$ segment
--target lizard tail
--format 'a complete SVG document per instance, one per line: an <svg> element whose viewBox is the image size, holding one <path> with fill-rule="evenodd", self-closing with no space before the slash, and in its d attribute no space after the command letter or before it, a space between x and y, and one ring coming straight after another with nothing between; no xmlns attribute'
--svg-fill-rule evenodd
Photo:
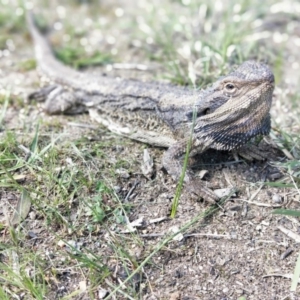
<svg viewBox="0 0 300 300"><path fill-rule="evenodd" d="M27 10L26 17L27 25L34 43L35 47L35 51L36 57L39 64L46 56L48 57L52 57L54 56L51 48L47 40L40 32L36 25L36 23L34 15L32 11Z"/></svg>

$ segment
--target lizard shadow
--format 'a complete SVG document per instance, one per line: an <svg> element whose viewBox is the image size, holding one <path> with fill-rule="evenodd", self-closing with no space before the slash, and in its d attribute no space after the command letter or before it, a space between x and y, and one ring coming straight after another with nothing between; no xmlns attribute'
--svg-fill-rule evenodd
<svg viewBox="0 0 300 300"><path fill-rule="evenodd" d="M234 182L238 184L240 180L253 183L260 182L273 181L279 179L283 176L279 168L271 164L272 161L278 161L280 156L279 151L272 151L269 160L254 160L250 161L239 157L236 161L232 152L226 151L219 151L210 149L204 153L195 156L193 160L192 168L196 175L202 170L207 170L206 174L204 175L203 180L212 181L215 177L216 180L224 183L224 185L228 185L228 182L226 183L225 173L234 180Z"/></svg>

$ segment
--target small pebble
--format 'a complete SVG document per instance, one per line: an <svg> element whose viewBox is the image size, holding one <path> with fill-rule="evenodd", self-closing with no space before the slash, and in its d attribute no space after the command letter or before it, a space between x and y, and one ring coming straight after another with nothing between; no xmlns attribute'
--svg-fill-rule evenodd
<svg viewBox="0 0 300 300"><path fill-rule="evenodd" d="M121 191L121 187L119 186L114 186L114 189L116 193L119 193Z"/></svg>
<svg viewBox="0 0 300 300"><path fill-rule="evenodd" d="M28 231L27 236L28 238L32 239L37 238L37 236L34 232L30 231Z"/></svg>
<svg viewBox="0 0 300 300"><path fill-rule="evenodd" d="M108 291L104 289L101 288L98 292L98 295L99 299L103 299L108 295Z"/></svg>
<svg viewBox="0 0 300 300"><path fill-rule="evenodd" d="M33 211L32 210L29 214L29 218L32 220L35 220L36 218L36 213Z"/></svg>
<svg viewBox="0 0 300 300"><path fill-rule="evenodd" d="M272 197L272 201L275 203L279 204L282 203L282 197L280 195L276 194L275 193Z"/></svg>

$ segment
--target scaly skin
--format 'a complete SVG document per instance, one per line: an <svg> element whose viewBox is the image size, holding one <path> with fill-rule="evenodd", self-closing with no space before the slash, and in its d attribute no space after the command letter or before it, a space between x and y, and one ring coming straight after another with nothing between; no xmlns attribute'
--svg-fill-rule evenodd
<svg viewBox="0 0 300 300"><path fill-rule="evenodd" d="M35 53L39 69L43 76L47 77L52 84L29 96L46 102L44 110L51 115L60 113L73 114L89 111L92 118L105 126L111 131L129 138L157 146L169 148L163 155L163 165L176 182L182 173L182 157L186 154L187 144L191 139L190 157L200 153L210 148L220 150L237 150L244 146L246 150L248 158L260 158L260 152L256 149L251 153L244 145L252 138L258 135L268 135L270 130L270 110L274 85L274 75L266 65L252 61L246 61L234 71L216 81L211 87L201 91L196 91L170 85L104 77L81 73L61 64L54 56L51 48L46 38L36 28L32 14L28 12L27 16L28 26L35 45ZM218 200L217 196L199 180L195 179L189 168L185 175L185 191L210 201Z"/></svg>

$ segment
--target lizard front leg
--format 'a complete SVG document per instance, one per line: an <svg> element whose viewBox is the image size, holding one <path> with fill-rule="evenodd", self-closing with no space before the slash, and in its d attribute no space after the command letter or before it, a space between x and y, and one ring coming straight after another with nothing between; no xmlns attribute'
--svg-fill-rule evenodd
<svg viewBox="0 0 300 300"><path fill-rule="evenodd" d="M66 89L59 85L51 85L42 88L32 93L28 96L29 100L34 99L40 102L44 102L44 108L43 106L45 112L51 115L58 114L78 114L87 111L86 106L82 104L84 95L79 92L75 91L70 91Z"/></svg>
<svg viewBox="0 0 300 300"><path fill-rule="evenodd" d="M163 166L176 182L180 179L183 168L182 158L185 154L187 150L187 144L191 141L183 140L178 142L173 145L164 153L162 161ZM193 172L189 169L187 169L185 174L184 179L185 186L184 191L194 196L195 195L213 203L219 200L213 191L203 185L203 182L193 176ZM205 147L197 144L197 140L192 140L190 156L204 152Z"/></svg>
<svg viewBox="0 0 300 300"><path fill-rule="evenodd" d="M238 155L245 159L249 161L258 160L266 160L269 158L270 154L270 153L267 152L260 149L257 145L251 144L247 144L232 152L235 157Z"/></svg>

